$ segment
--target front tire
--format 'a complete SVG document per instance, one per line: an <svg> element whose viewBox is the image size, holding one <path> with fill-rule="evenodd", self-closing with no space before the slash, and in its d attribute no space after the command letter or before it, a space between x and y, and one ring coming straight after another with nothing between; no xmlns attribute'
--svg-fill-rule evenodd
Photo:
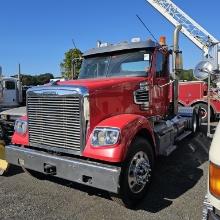
<svg viewBox="0 0 220 220"><path fill-rule="evenodd" d="M126 159L122 167L122 170L120 178L120 191L119 195L123 203L126 207L131 208L135 207L144 197L149 188L152 178L154 163L154 154L151 146L149 142L141 137L139 137L134 140L130 146Z"/></svg>

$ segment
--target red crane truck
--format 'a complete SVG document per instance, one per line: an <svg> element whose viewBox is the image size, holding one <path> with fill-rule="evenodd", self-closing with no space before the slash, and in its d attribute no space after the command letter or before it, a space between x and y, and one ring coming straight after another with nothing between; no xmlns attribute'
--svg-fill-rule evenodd
<svg viewBox="0 0 220 220"><path fill-rule="evenodd" d="M179 85L179 105L182 106L189 106L194 107L201 108L201 118L203 122L207 122L208 116L207 111L208 113L208 105L207 101L208 86L206 82L202 81L191 81L189 82L180 82ZM220 98L219 94L218 89L212 89L211 96L210 105L211 103L211 119L219 119L220 115Z"/></svg>
<svg viewBox="0 0 220 220"><path fill-rule="evenodd" d="M207 31L196 22L188 15L177 6L173 1L169 0L146 0L151 6L159 12L171 23L176 27L179 25L182 25L181 32L192 42L199 48L203 51L204 55L203 59L210 62L213 66L217 73L220 71L220 54L219 41ZM179 83L179 106L188 106L201 108L202 119L203 123L208 121L208 103L207 99L208 87L206 83L202 81L195 81L191 82L187 82ZM211 109L211 119L218 119L220 115L220 106L219 89L219 85L216 86L218 87L212 88L211 94L212 94L210 111ZM219 84L219 78L216 79L217 84Z"/></svg>
<svg viewBox="0 0 220 220"><path fill-rule="evenodd" d="M78 80L60 81L47 85L30 89L27 93L27 116L23 117L16 121L14 134L11 145L6 146L6 158L9 163L23 167L31 173L37 172L58 177L101 189L119 196L127 207L131 207L143 198L149 187L154 169L154 165L158 155L168 155L176 148L175 143L191 133L196 131L199 125L198 112L191 108L181 108L177 112L178 102L175 98L170 109L169 90L170 77L169 68L170 51L163 41L161 45L150 40L142 41L136 39L131 42L117 44L115 45L99 44L97 48L85 52L81 70ZM174 93L178 91L178 80L174 82ZM175 50L176 60L178 59L178 50ZM177 29L175 36L176 41L179 35Z"/></svg>

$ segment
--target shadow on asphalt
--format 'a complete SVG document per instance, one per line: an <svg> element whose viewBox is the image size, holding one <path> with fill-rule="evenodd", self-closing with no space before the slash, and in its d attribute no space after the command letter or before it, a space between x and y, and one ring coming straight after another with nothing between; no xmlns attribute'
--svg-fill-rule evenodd
<svg viewBox="0 0 220 220"><path fill-rule="evenodd" d="M14 165L10 165L7 171L4 175L6 177L8 177L13 176L18 174L23 173L23 172L22 168Z"/></svg>
<svg viewBox="0 0 220 220"><path fill-rule="evenodd" d="M138 209L145 210L149 212L155 213L171 205L173 200L179 197L193 187L194 187L199 180L203 175L203 170L199 168L202 164L208 160L208 152L210 144L210 140L206 136L200 133L195 136L183 141L178 144L178 148L168 157L163 157L159 158L157 165L156 164L154 179L150 189L147 195L140 205L136 208Z"/></svg>
<svg viewBox="0 0 220 220"><path fill-rule="evenodd" d="M162 157L158 158L157 164L155 168L154 178L151 186L148 193L144 199L134 210L145 210L149 212L155 213L171 205L173 200L179 197L187 191L196 185L196 184L203 175L203 171L199 168L202 164L208 160L208 152L211 140L207 138L204 134L200 132L196 136L192 136L186 139L178 144L178 148L168 157ZM87 186L53 177L46 176L46 180L48 180L67 187L82 191L92 196L98 196L106 199L111 200L109 193L104 191L100 190ZM7 176L11 176L23 172L19 167L13 167L12 171L7 174Z"/></svg>
<svg viewBox="0 0 220 220"><path fill-rule="evenodd" d="M211 141L202 133L200 133L193 137L190 137L183 141L178 144L178 148L168 157L160 157L157 162L155 169L154 179L152 184L148 193L144 199L134 210L145 210L149 212L155 213L171 205L173 200L179 197L187 191L196 185L196 184L203 175L203 171L199 168L202 164L208 160L208 152ZM51 177L47 177L47 179L56 183L75 189L80 190L87 193L92 196L97 196L110 200L112 200L107 192L90 187L56 178Z"/></svg>

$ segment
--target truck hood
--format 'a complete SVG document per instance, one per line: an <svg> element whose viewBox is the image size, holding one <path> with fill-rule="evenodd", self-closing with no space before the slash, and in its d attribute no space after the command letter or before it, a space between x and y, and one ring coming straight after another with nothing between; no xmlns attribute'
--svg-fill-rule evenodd
<svg viewBox="0 0 220 220"><path fill-rule="evenodd" d="M220 166L220 156L219 158L220 152L220 137L219 139L220 135L220 123L218 123L218 125L216 129L210 149L209 153L209 157L210 161L214 163L215 164Z"/></svg>
<svg viewBox="0 0 220 220"><path fill-rule="evenodd" d="M104 88L109 87L113 88L118 86L120 85L129 86L129 84L136 82L140 82L145 81L148 79L145 77L111 77L113 78L108 78L90 79L84 79L72 80L60 82L58 82L58 85L66 85L81 86L85 87L90 91L88 92L92 92L103 89ZM125 88L124 86L123 88Z"/></svg>

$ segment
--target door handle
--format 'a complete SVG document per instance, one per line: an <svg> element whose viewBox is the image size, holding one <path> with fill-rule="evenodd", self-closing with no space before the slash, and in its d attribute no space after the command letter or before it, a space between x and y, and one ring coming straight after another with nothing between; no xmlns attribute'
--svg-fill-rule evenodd
<svg viewBox="0 0 220 220"><path fill-rule="evenodd" d="M160 88L162 88L171 84L175 81L173 80L169 80L171 81L165 84L161 85L157 85L159 84L156 85Z"/></svg>

